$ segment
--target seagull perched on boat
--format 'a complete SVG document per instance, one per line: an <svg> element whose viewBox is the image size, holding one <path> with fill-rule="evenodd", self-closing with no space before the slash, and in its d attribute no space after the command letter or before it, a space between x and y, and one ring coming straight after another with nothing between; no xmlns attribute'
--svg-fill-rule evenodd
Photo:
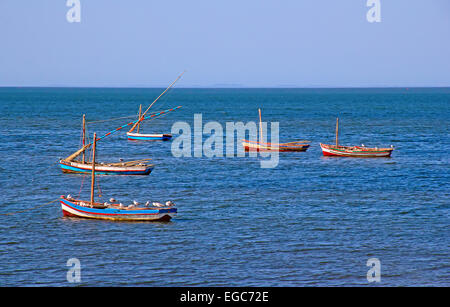
<svg viewBox="0 0 450 307"><path fill-rule="evenodd" d="M175 205L172 201L168 201L164 204L166 204L166 206L170 207Z"/></svg>
<svg viewBox="0 0 450 307"><path fill-rule="evenodd" d="M153 202L153 204L152 202L153 206L158 207L162 207L163 205L162 204L157 202Z"/></svg>
<svg viewBox="0 0 450 307"><path fill-rule="evenodd" d="M124 161L123 158L119 158L119 161L122 162Z"/></svg>
<svg viewBox="0 0 450 307"><path fill-rule="evenodd" d="M148 200L145 204L145 207L148 207L150 203Z"/></svg>
<svg viewBox="0 0 450 307"><path fill-rule="evenodd" d="M139 205L139 202L138 202L134 200L133 199L133 204L137 206Z"/></svg>
<svg viewBox="0 0 450 307"><path fill-rule="evenodd" d="M112 204L113 203L117 201L113 198L109 198L111 199L109 200Z"/></svg>

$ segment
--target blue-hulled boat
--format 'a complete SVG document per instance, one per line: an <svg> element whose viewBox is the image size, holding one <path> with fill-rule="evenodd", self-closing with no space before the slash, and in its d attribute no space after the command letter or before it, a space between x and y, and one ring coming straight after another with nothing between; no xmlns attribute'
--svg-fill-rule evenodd
<svg viewBox="0 0 450 307"><path fill-rule="evenodd" d="M166 141L172 138L172 134L144 134L140 133L140 128L141 122L145 119L151 120L163 115L167 113L175 110L181 108L180 106L145 117L145 116L152 106L181 78L181 76L185 73L183 72L154 100L146 110L142 114L142 105L139 106L138 120L131 128L127 133L128 140L141 141L152 141L159 140Z"/></svg>
<svg viewBox="0 0 450 307"><path fill-rule="evenodd" d="M96 163L97 174L106 175L149 175L154 168L154 164L148 164L149 159L139 159L141 160L129 161L123 161L115 163ZM92 162L86 161L85 152L93 143L86 144L85 127L86 122L83 114L82 135L82 148L65 159L60 159L59 164L60 167L64 173L90 173L92 169ZM125 127L135 124L136 121L124 125L113 130L94 140L98 141L121 130ZM75 159L82 154L82 158L77 160Z"/></svg>
<svg viewBox="0 0 450 307"><path fill-rule="evenodd" d="M128 140L141 141L147 141L156 140L167 141L171 139L173 135L169 134L149 134L133 133L127 132Z"/></svg>
<svg viewBox="0 0 450 307"><path fill-rule="evenodd" d="M86 202L78 200L70 199L63 195L60 199L61 208L64 216L69 217L87 218L117 221L170 221L177 213L177 208L173 207L135 207L132 205L124 207L119 204L107 204Z"/></svg>
<svg viewBox="0 0 450 307"><path fill-rule="evenodd" d="M97 163L95 167L96 167L96 173L100 175L149 175L154 168L154 164L147 164L145 159L136 161L113 163ZM61 168L64 173L90 173L92 169L92 163L88 162L83 163L80 161L70 161L60 160L59 164Z"/></svg>

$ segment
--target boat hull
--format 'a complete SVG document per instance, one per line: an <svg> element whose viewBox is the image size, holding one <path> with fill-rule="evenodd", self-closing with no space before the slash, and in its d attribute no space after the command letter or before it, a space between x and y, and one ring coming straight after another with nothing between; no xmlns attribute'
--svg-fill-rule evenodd
<svg viewBox="0 0 450 307"><path fill-rule="evenodd" d="M159 140L166 141L171 139L173 135L169 134L147 134L133 133L127 132L128 140L142 141Z"/></svg>
<svg viewBox="0 0 450 307"><path fill-rule="evenodd" d="M102 209L86 207L78 205L76 201L69 200L64 197L61 197L60 201L63 214L66 217L71 217L106 220L117 221L170 221L177 213L177 208L172 207L166 208L156 208L134 209L127 210L127 209L106 208Z"/></svg>
<svg viewBox="0 0 450 307"><path fill-rule="evenodd" d="M133 166L110 166L106 165L96 164L95 170L96 174L105 175L149 175L154 167L153 165ZM92 165L90 164L73 161L68 162L61 160L59 164L61 168L64 173L92 173Z"/></svg>
<svg viewBox="0 0 450 307"><path fill-rule="evenodd" d="M245 151L268 151L291 152L304 152L308 149L310 145L308 144L287 145L285 144L276 144L266 143L252 142L247 140L243 140L242 143L243 146Z"/></svg>
<svg viewBox="0 0 450 307"><path fill-rule="evenodd" d="M320 144L324 156L352 157L365 158L390 157L394 148L370 148L355 146L337 146L325 144Z"/></svg>

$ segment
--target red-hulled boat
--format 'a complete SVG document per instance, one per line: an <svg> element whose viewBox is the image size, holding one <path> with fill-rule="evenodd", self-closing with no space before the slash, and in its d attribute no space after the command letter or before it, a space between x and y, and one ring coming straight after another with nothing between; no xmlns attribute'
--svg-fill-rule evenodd
<svg viewBox="0 0 450 307"><path fill-rule="evenodd" d="M347 146L339 145L338 141L338 137L339 119L337 119L336 124L336 145L324 144L320 143L321 148L324 156L354 157L365 157L369 158L382 157L390 157L394 149L392 145L390 148L366 147L364 145L360 146Z"/></svg>

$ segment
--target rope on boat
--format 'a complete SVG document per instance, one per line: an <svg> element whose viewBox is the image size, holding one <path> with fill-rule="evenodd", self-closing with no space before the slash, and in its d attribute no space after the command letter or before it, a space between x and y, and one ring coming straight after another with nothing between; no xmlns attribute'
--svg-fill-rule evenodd
<svg viewBox="0 0 450 307"><path fill-rule="evenodd" d="M86 121L86 125L87 124L90 123L88 124L98 123L111 121L120 119L133 118L137 116L135 115L131 115L129 116L121 117L109 119L104 120L90 121Z"/></svg>
<svg viewBox="0 0 450 307"><path fill-rule="evenodd" d="M137 116L135 115L131 115L129 116L119 117L110 119L102 120L90 121L86 121L86 124L100 123L105 122L117 120L121 119L134 118ZM159 114L161 112L165 112L163 111L158 111L160 112L155 112L150 114L150 116L155 114Z"/></svg>
<svg viewBox="0 0 450 307"><path fill-rule="evenodd" d="M58 201L60 200L59 198L52 201L30 208L18 211L6 213L1 213L0 215L11 215L19 213L21 213L33 210L44 206Z"/></svg>
<svg viewBox="0 0 450 307"><path fill-rule="evenodd" d="M81 184L78 196L79 199L81 194L81 193L85 177L87 176L85 175L83 175Z"/></svg>
<svg viewBox="0 0 450 307"><path fill-rule="evenodd" d="M173 108L158 112L159 113L155 113L148 116L147 117L143 116L139 119L135 121L129 123L115 129L109 132L98 138L97 137L97 141L102 139L110 135L115 133L120 130L126 127L131 125L136 124L141 121L145 120L149 120L153 118L158 117L164 114L175 110L181 108L181 106L180 106Z"/></svg>

